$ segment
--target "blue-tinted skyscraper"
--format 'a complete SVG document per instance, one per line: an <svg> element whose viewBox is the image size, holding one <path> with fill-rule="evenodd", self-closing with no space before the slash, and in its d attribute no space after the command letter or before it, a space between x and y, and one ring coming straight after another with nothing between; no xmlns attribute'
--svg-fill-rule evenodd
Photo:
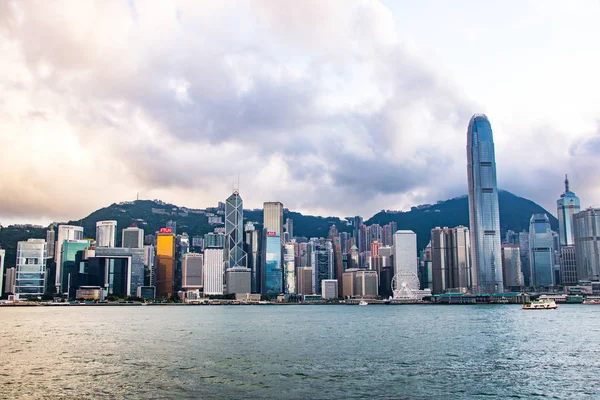
<svg viewBox="0 0 600 400"><path fill-rule="evenodd" d="M573 227L573 222L574 214L577 214L580 210L580 200L574 193L569 190L569 182L567 177L565 174L565 191L557 201L557 213L559 224L560 246L571 246L575 245Z"/></svg>
<svg viewBox="0 0 600 400"><path fill-rule="evenodd" d="M264 231L263 241L264 245L263 247L262 278L262 294L271 296L283 293L283 281L282 258L282 248L280 234L277 232L269 230L265 228Z"/></svg>
<svg viewBox="0 0 600 400"><path fill-rule="evenodd" d="M530 220L529 237L530 284L532 287L549 287L555 285L554 272L554 260L553 237L549 219L546 214L533 214Z"/></svg>
<svg viewBox="0 0 600 400"><path fill-rule="evenodd" d="M225 253L226 268L239 267L247 267L247 258L246 253L243 249L244 230L243 229L243 203L237 189L227 199L225 205Z"/></svg>
<svg viewBox="0 0 600 400"><path fill-rule="evenodd" d="M471 240L471 252L473 267L472 280L473 290L480 293L494 293L503 291L503 285L501 255L501 245L498 194L496 178L496 168L493 136L491 126L486 116L482 114L476 114L470 120L467 133L468 183L469 213Z"/></svg>

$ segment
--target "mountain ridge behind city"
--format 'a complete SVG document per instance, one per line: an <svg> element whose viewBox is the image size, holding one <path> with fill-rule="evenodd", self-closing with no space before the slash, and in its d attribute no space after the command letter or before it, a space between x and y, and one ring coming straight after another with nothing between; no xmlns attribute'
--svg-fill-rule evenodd
<svg viewBox="0 0 600 400"><path fill-rule="evenodd" d="M117 246L121 244L121 230L134 224L144 229L146 234L151 234L166 226L167 221L171 220L177 223L177 233L186 232L191 237L211 232L222 224L209 224L207 213L219 217L218 208L194 209L182 207L156 200L138 200L127 202L115 203L97 210L80 220L73 220L66 223L84 227L84 238L95 238L95 225L98 220L116 220L118 228L117 233ZM431 229L435 227L452 227L460 225L469 226L468 203L467 195L450 199L413 207L408 211L398 211L382 210L364 222L367 226L376 223L383 225L395 220L399 229L413 230L417 234L418 250L423 249L429 241ZM528 229L530 216L535 213L546 213L549 217L552 229L557 231L558 221L552 214L536 203L503 190L499 190L499 201L501 232L503 236L508 229L517 232ZM294 225L294 235L308 237L327 237L331 225L335 224L340 232L352 232L353 227L348 225L346 220L335 217L326 217L307 215L284 209L284 219L292 218ZM46 228L19 225L1 228L0 233L0 246L6 250L5 267L15 266L16 246L18 241L30 238L46 238ZM262 209L244 209L244 222L251 221L262 226Z"/></svg>

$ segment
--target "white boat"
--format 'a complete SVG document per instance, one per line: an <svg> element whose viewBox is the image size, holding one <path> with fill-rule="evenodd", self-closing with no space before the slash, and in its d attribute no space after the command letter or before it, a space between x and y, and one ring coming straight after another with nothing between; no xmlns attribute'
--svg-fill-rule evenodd
<svg viewBox="0 0 600 400"><path fill-rule="evenodd" d="M365 301L363 300L362 299L359 303L360 306L365 306L369 304Z"/></svg>
<svg viewBox="0 0 600 400"><path fill-rule="evenodd" d="M553 309L557 309L557 305L553 299L543 299L543 300L524 303L522 309L525 310L536 310Z"/></svg>

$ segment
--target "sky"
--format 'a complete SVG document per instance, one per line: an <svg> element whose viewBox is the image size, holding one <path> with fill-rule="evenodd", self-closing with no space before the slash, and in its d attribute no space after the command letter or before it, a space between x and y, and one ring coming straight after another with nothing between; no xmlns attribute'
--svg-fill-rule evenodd
<svg viewBox="0 0 600 400"><path fill-rule="evenodd" d="M471 115L484 112L490 120L495 138L498 186L539 203L554 214L568 172L572 190L579 195L583 207L600 204L600 84L599 1L446 1L302 0L292 2L275 0L231 1L0 1L0 224L78 220L111 203L151 198L196 209L214 206L230 195L239 174L239 189L246 208L261 208L264 201L279 201L292 210L308 214L369 217L382 209L399 210L467 194L466 129Z"/></svg>

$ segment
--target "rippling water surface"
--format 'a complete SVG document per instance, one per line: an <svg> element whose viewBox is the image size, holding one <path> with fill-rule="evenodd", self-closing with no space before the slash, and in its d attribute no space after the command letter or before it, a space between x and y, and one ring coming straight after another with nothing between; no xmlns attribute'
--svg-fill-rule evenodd
<svg viewBox="0 0 600 400"><path fill-rule="evenodd" d="M554 311L523 312L519 306L319 306L238 306L58 307L0 308L0 398L15 399L74 398L139 399L151 398L208 399L248 398L325 399L333 398L458 399L554 398L559 399L600 398L600 306L563 305Z"/></svg>

